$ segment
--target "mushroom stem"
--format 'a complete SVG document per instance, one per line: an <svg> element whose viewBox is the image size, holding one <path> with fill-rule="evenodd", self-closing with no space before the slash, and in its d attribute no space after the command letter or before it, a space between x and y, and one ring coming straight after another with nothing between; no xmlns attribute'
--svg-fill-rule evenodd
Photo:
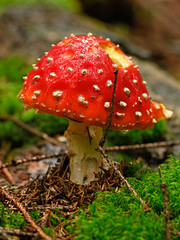
<svg viewBox="0 0 180 240"><path fill-rule="evenodd" d="M101 140L102 136L102 129L101 127L93 126L88 126L81 123L77 123L73 121L69 121L69 126L65 133L65 137L66 136L69 143L68 155L70 159L70 180L75 183L84 185L89 183L94 180L95 180L95 173L101 171L99 167L105 167L104 159L103 159L101 154L95 150L99 145L99 141Z"/></svg>

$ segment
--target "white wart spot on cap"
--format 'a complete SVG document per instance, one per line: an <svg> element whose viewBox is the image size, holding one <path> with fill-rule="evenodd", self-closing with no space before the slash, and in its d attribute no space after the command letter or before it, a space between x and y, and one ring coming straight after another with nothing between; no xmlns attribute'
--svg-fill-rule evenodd
<svg viewBox="0 0 180 240"><path fill-rule="evenodd" d="M144 83L142 84L147 85L147 82L145 81L142 82Z"/></svg>
<svg viewBox="0 0 180 240"><path fill-rule="evenodd" d="M156 119L153 119L152 121L153 123L157 123Z"/></svg>
<svg viewBox="0 0 180 240"><path fill-rule="evenodd" d="M68 72L72 72L74 70L70 67L68 67L67 70Z"/></svg>
<svg viewBox="0 0 180 240"><path fill-rule="evenodd" d="M108 87L112 87L113 85L112 81L111 80L107 80L106 84L107 86Z"/></svg>
<svg viewBox="0 0 180 240"><path fill-rule="evenodd" d="M93 35L93 34L89 32L87 35L89 37Z"/></svg>
<svg viewBox="0 0 180 240"><path fill-rule="evenodd" d="M136 86L138 82L136 79L133 79L133 82Z"/></svg>
<svg viewBox="0 0 180 240"><path fill-rule="evenodd" d="M36 100L37 98L36 94L35 96L34 94L32 97L33 100Z"/></svg>
<svg viewBox="0 0 180 240"><path fill-rule="evenodd" d="M24 81L27 80L27 76L24 76L23 79Z"/></svg>
<svg viewBox="0 0 180 240"><path fill-rule="evenodd" d="M56 74L53 72L51 72L50 75L50 77L56 77Z"/></svg>
<svg viewBox="0 0 180 240"><path fill-rule="evenodd" d="M93 88L97 91L101 89L97 86L99 85L93 85Z"/></svg>
<svg viewBox="0 0 180 240"><path fill-rule="evenodd" d="M63 92L58 90L55 91L51 94L55 97L61 97Z"/></svg>
<svg viewBox="0 0 180 240"><path fill-rule="evenodd" d="M138 98L138 102L142 103L140 102L142 102L140 95Z"/></svg>
<svg viewBox="0 0 180 240"><path fill-rule="evenodd" d="M34 91L34 93L35 95L39 95L41 92L41 90L38 90Z"/></svg>
<svg viewBox="0 0 180 240"><path fill-rule="evenodd" d="M87 74L87 70L86 69L82 69L82 71L81 71L83 75Z"/></svg>
<svg viewBox="0 0 180 240"><path fill-rule="evenodd" d="M38 70L38 66L37 68L36 64L32 64L33 70Z"/></svg>
<svg viewBox="0 0 180 240"><path fill-rule="evenodd" d="M116 64L112 64L112 65L116 70L118 67L118 65Z"/></svg>
<svg viewBox="0 0 180 240"><path fill-rule="evenodd" d="M147 93L143 93L142 95L144 99L148 99L148 94Z"/></svg>
<svg viewBox="0 0 180 240"><path fill-rule="evenodd" d="M109 108L110 106L110 102L105 102L104 105L105 108Z"/></svg>
<svg viewBox="0 0 180 240"><path fill-rule="evenodd" d="M127 103L123 101L120 101L119 104L121 107L126 107L127 105Z"/></svg>
<svg viewBox="0 0 180 240"><path fill-rule="evenodd" d="M147 115L150 115L150 112L147 110L146 109Z"/></svg>
<svg viewBox="0 0 180 240"><path fill-rule="evenodd" d="M23 99L24 98L24 94L21 94L20 97L20 99Z"/></svg>
<svg viewBox="0 0 180 240"><path fill-rule="evenodd" d="M103 73L103 69L98 69L98 73L101 74Z"/></svg>
<svg viewBox="0 0 180 240"><path fill-rule="evenodd" d="M83 104L86 105L88 104L88 101L85 101L85 98L83 96L79 96L78 101Z"/></svg>
<svg viewBox="0 0 180 240"><path fill-rule="evenodd" d="M35 75L33 78L34 80L39 79L40 79L40 75Z"/></svg>
<svg viewBox="0 0 180 240"><path fill-rule="evenodd" d="M125 69L124 72L125 73L127 73L129 71Z"/></svg>
<svg viewBox="0 0 180 240"><path fill-rule="evenodd" d="M80 59L81 58L84 58L84 54L79 54Z"/></svg>
<svg viewBox="0 0 180 240"><path fill-rule="evenodd" d="M54 60L53 59L52 57L48 57L47 60L48 63Z"/></svg>
<svg viewBox="0 0 180 240"><path fill-rule="evenodd" d="M158 111L160 108L159 104L155 104L155 107Z"/></svg>
<svg viewBox="0 0 180 240"><path fill-rule="evenodd" d="M130 95L131 92L129 88L125 87L124 90L124 92L128 95Z"/></svg>
<svg viewBox="0 0 180 240"><path fill-rule="evenodd" d="M143 114L139 111L136 111L135 114L137 117L141 117L142 115Z"/></svg>
<svg viewBox="0 0 180 240"><path fill-rule="evenodd" d="M116 114L118 117L122 117L125 116L125 113L122 113L116 112Z"/></svg>
<svg viewBox="0 0 180 240"><path fill-rule="evenodd" d="M35 114L39 114L40 113L39 109L36 109Z"/></svg>

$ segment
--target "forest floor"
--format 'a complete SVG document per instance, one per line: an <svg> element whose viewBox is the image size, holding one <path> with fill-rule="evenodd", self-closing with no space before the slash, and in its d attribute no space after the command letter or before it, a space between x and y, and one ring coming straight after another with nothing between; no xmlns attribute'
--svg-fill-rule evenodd
<svg viewBox="0 0 180 240"><path fill-rule="evenodd" d="M172 62L179 60L179 54L171 54L171 58L167 58L170 50L157 34L152 37L153 44L148 48L146 42L152 29L157 29L162 25L158 22L157 28L148 28L145 36L143 27L138 25L128 34L124 27L119 27L79 14L46 4L39 3L34 5L14 5L0 13L0 36L1 40L0 51L0 78L1 82L0 91L0 137L1 141L0 158L0 239L62 239L113 239L122 239L141 239L178 239L180 235L179 223L180 207L178 193L180 187L178 177L180 170L179 160L180 144L180 86L178 78L179 71L177 67L173 67ZM87 186L75 185L69 180L67 150L67 143L63 133L67 126L67 122L59 120L54 123L56 129L51 129L54 119L42 116L34 117L34 111L22 111L23 106L18 101L16 96L22 84L18 78L23 76L37 57L42 56L50 47L51 43L56 43L72 33L85 34L89 32L111 38L114 43L119 44L126 53L133 56L134 61L140 66L140 71L143 77L148 83L147 88L154 100L163 102L168 108L174 111L173 118L156 126L154 130L143 133L135 132L127 136L123 136L116 132L109 132L105 149L105 158L116 160L108 172L104 170L101 174L97 176L98 181L93 182ZM59 124L61 126L58 134L54 133ZM176 44L172 50L178 49L178 43L176 39ZM135 31L139 33L138 37L133 36ZM10 101L4 101L7 95ZM169 164L161 165L168 160ZM113 147L109 150L107 144ZM119 146L113 148L114 144Z"/></svg>

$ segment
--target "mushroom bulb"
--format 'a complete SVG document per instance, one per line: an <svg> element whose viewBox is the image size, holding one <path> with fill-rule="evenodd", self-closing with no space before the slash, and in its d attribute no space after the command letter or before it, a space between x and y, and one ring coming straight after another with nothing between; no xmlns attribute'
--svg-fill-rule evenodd
<svg viewBox="0 0 180 240"><path fill-rule="evenodd" d="M111 108L114 83L115 76L114 71L118 69L112 118L110 128L122 131L124 130L152 128L156 122L162 119L171 117L172 112L166 109L162 104L151 102L146 87L146 82L142 80L137 66L115 45L108 39L104 39L93 35L89 34L76 36L72 34L71 37L65 39L56 45L40 59L38 60L37 64L33 64L33 68L24 79L23 89L19 93L19 97L28 108L33 108L40 112L51 114L59 117L63 117L69 119L69 126L65 134L69 143L68 155L70 159L70 179L77 184L87 184L95 179L95 175L105 163L101 154L95 150L98 146L99 142L102 137L102 128L106 127Z"/></svg>

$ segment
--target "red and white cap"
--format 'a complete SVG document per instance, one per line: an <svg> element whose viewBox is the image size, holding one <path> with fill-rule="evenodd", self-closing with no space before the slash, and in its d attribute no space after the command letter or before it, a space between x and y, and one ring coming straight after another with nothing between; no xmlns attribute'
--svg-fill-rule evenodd
<svg viewBox="0 0 180 240"><path fill-rule="evenodd" d="M56 45L39 60L38 63L33 65L33 68L24 79L23 88L18 95L27 107L37 109L37 111L51 114L57 116L81 122L88 125L96 125L101 127L105 127L110 113L114 82L115 77L114 72L116 68L118 71L113 114L111 121L111 128L119 130L128 129L130 130L135 128L139 129L152 128L157 121L163 118L171 118L172 112L166 109L162 104L151 102L146 88L146 84L142 79L137 66L115 45L109 39L105 39L89 34L76 36L72 35Z"/></svg>

